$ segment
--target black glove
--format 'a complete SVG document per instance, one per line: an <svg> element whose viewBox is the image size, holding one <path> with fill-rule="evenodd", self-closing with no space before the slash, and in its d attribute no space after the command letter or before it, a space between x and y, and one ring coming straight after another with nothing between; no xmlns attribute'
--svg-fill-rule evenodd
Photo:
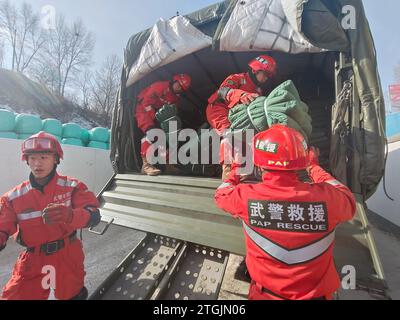
<svg viewBox="0 0 400 320"><path fill-rule="evenodd" d="M157 120L160 124L165 121L166 121L175 116L177 116L177 112L178 113L176 105L172 104L168 105L165 105L158 110L155 116Z"/></svg>

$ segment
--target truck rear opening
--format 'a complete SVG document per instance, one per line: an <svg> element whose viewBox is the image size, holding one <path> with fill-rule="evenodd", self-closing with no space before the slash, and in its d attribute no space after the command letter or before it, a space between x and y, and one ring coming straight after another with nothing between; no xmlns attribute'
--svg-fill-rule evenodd
<svg viewBox="0 0 400 320"><path fill-rule="evenodd" d="M268 1L258 0L265 10L249 13L253 2L227 1L208 7L186 16L189 22L188 29L202 32L201 41L209 41L209 45L201 46L197 43L179 43L183 37L178 36L176 42L161 35L162 48L153 48L154 37L160 29L156 26L131 37L125 52L125 65L122 73L121 84L113 119L111 156L116 174L100 195L102 202L102 214L105 219L113 219L116 224L147 232L151 243L157 240L156 247L150 247L147 240L133 251L98 290L93 298L111 298L116 294L128 299L135 299L139 289L141 298L162 298L185 299L225 297L207 274L212 265L206 259L218 264L218 270L229 268L225 261L227 255L245 256L244 238L241 223L215 207L213 195L221 179L213 174L152 177L141 175L140 142L143 135L137 127L133 116L138 93L153 82L170 79L175 73L189 73L193 79L191 91L184 97L183 123L189 128L199 128L206 122L205 115L206 101L228 75L247 71L247 62L259 54L270 54L278 63L278 75L274 82L274 87L289 79L293 81L303 101L308 104L313 123L312 144L321 150L321 165L349 186L357 197L357 213L354 220L338 228L336 234L335 260L338 272L344 277L353 266L356 270L357 288L380 298L387 298L387 289L382 268L365 213L365 198L372 194L380 178L383 165L384 124L379 115L384 106L380 99L366 99L380 92L380 85L376 70L376 59L366 19L361 13L359 24L365 26L348 35L337 20L340 5L339 1L314 1L306 5L285 1L285 11L280 0ZM343 131L334 132L337 110L331 107L340 101L339 96L346 84L350 84L349 99L343 117ZM195 282L180 281L185 294L177 294L176 288L182 275L180 266L188 264L185 273L201 275ZM153 269L155 253L165 261L165 251L169 257L167 270ZM175 44L188 48L179 58L173 59ZM250 25L237 34L231 31L246 20ZM332 141L345 148L347 152L337 155ZM221 254L221 260L208 259L211 252ZM328 23L330 29L321 33L317 26ZM204 250L203 262L192 264ZM219 274L211 276L215 282L222 281ZM335 168L329 159L338 155ZM202 296L196 296L195 288L201 288ZM132 273L134 278L127 288L127 283ZM171 24L181 21L183 17L177 17ZM169 28L164 20L157 23ZM148 289L145 295L141 291L143 286ZM342 164L341 171L337 172L338 164ZM312 43L303 35L305 31ZM278 32L274 26L282 26ZM150 285L148 277L154 277Z"/></svg>
<svg viewBox="0 0 400 320"><path fill-rule="evenodd" d="M127 258L92 297L94 298L117 299L134 299L140 297L144 299L217 299L221 285L229 253L245 256L244 238L241 223L215 207L213 195L220 182L219 177L162 176L152 177L141 175L136 172L127 172L115 176L101 196L103 202L101 213L106 220L112 218L116 224L148 232L149 239L137 246ZM311 144L321 149L321 165L329 170L329 157L331 136L332 106L335 101L335 66L337 55L330 53L322 54L276 55L284 69L294 71L281 80L292 79L296 85L302 98L309 106L313 124ZM353 221L338 228L336 235L335 260L339 274L345 276L346 266L356 266L358 289L366 290L380 297L386 297L386 289L383 273L366 217L362 198L358 197L358 206L357 215ZM211 266L216 264L221 272L207 275ZM195 278L185 278L186 273L198 276ZM253 54L243 54L241 59L245 60ZM177 249L170 247L171 243L178 243ZM214 251L215 257L209 256ZM217 259L218 252L222 258ZM159 266L167 267L166 271Z"/></svg>

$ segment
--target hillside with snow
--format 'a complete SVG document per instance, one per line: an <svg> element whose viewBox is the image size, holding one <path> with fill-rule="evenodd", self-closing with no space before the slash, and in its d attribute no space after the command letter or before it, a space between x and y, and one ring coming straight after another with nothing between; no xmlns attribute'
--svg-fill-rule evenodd
<svg viewBox="0 0 400 320"><path fill-rule="evenodd" d="M98 115L90 110L83 109L62 97L57 96L53 94L45 87L29 79L21 74L0 68L0 109L4 109L18 113L37 115L43 119L50 118L54 118L59 120L63 123L72 122L78 124L83 128L88 129L95 127L101 126L102 121L98 117Z"/></svg>

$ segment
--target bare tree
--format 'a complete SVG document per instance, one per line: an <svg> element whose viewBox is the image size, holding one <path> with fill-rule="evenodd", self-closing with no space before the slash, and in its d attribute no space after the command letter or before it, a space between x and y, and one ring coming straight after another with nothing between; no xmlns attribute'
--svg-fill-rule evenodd
<svg viewBox="0 0 400 320"><path fill-rule="evenodd" d="M59 16L56 20L56 25L54 30L49 30L43 52L37 62L34 68L31 69L32 76L37 80L49 87L52 91L59 95L64 97L68 87L73 85L73 83L85 67L89 66L92 61L92 54L95 42L93 34L87 31L86 28L81 20L77 20L69 27L63 16Z"/></svg>
<svg viewBox="0 0 400 320"><path fill-rule="evenodd" d="M31 6L25 2L19 9L12 4L7 0L4 1L0 2L0 33L5 39L11 47L11 57L12 61L11 64L12 70L18 71L24 73L40 50L43 46L45 42L44 32L40 27L40 19L38 14L34 13Z"/></svg>
<svg viewBox="0 0 400 320"><path fill-rule="evenodd" d="M100 69L96 71L92 83L92 88L93 104L92 109L98 113L104 115L107 119L107 125L109 125L111 121L112 111L114 104L115 98L118 90L120 79L120 73L122 65L122 61L120 59L117 55L112 55L107 57L104 63Z"/></svg>
<svg viewBox="0 0 400 320"><path fill-rule="evenodd" d="M17 54L17 48L16 50L17 42L17 22L18 16L16 7L7 0L0 2L0 31L3 38L8 41L12 49L12 71L15 67L15 62Z"/></svg>
<svg viewBox="0 0 400 320"><path fill-rule="evenodd" d="M86 69L84 72L79 75L75 81L74 81L77 93L77 104L81 105L84 109L90 109L91 107L92 95L92 80L93 74L90 69Z"/></svg>

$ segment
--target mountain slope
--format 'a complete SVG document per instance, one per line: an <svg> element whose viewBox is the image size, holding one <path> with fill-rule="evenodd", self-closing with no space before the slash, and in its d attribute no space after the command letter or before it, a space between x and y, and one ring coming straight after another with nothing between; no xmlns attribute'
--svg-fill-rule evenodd
<svg viewBox="0 0 400 320"><path fill-rule="evenodd" d="M19 73L0 68L0 108L10 110L19 113L23 113L39 115L42 119L49 118L54 118L59 120L63 123L74 122L80 125L84 128L89 129L100 126L101 121L95 113L89 110L83 109L62 97L57 96L53 94L45 87L29 79L25 76Z"/></svg>

